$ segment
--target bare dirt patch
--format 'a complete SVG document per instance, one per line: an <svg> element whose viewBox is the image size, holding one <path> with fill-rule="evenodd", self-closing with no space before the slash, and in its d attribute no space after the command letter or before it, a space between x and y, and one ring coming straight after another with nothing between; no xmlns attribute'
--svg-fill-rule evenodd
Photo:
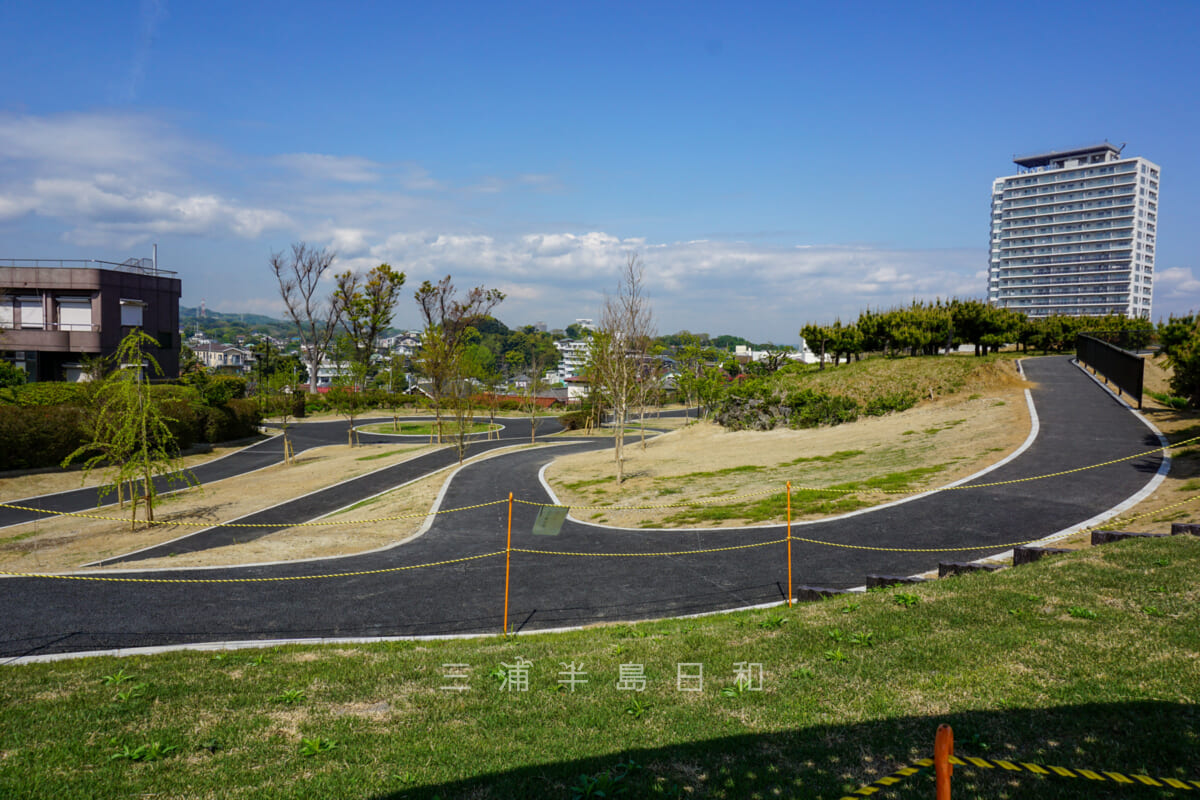
<svg viewBox="0 0 1200 800"><path fill-rule="evenodd" d="M355 447L340 445L304 451L292 466L279 465L210 484L202 490L192 489L164 496L156 512L157 520L210 525L228 521L314 490L404 461L429 450L429 446L388 443ZM0 568L10 571L74 570L86 563L168 541L198 529L202 525L141 525L131 532L128 519L97 519L65 516L48 517L0 531ZM346 525L288 529L252 542L186 556L137 562L134 568L242 563L251 560L281 560L371 549L397 536L409 535L420 523L419 517L392 528L356 525L368 514L346 513ZM426 512L438 488L412 486L396 492L391 502L358 510L380 516ZM87 513L95 516L117 518L128 512L113 505ZM433 475L430 483L443 479Z"/></svg>
<svg viewBox="0 0 1200 800"><path fill-rule="evenodd" d="M667 508L618 511L608 506L654 506L686 504L747 504L747 513L716 514L703 519L704 526L733 526L753 522L783 522L786 517L786 506L766 510L749 508L759 497L784 490L787 480L796 488L875 483L882 487L903 484L905 490L915 491L943 484L971 474L1011 453L1027 438L1030 422L1021 386L1027 385L1005 377L965 393L927 402L907 411L834 427L801 430L727 431L711 422L696 423L649 441L644 449L635 442L626 447L626 482L616 487L611 451L575 454L555 460L545 473L562 503L578 507L572 512L577 518L631 527L694 526L698 517ZM807 511L801 508L794 518L817 518L895 499L895 494L860 494L854 503L814 504Z"/></svg>

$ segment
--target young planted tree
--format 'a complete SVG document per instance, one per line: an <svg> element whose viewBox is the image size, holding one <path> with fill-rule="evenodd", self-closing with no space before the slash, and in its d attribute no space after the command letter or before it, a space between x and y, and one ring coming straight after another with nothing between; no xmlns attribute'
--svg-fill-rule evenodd
<svg viewBox="0 0 1200 800"><path fill-rule="evenodd" d="M400 290L405 283L405 274L394 270L390 265L383 263L363 275L349 271L337 275L334 297L343 310L342 323L350 338L353 348L352 361L369 366L371 356L380 335L390 326Z"/></svg>
<svg viewBox="0 0 1200 800"><path fill-rule="evenodd" d="M529 416L531 424L531 443L535 443L538 420L543 410L539 402L541 392L546 388L544 354L536 349L532 351L532 360L527 364L526 354L519 350L511 350L505 355L511 370L524 370L527 379L520 396L522 406Z"/></svg>
<svg viewBox="0 0 1200 800"><path fill-rule="evenodd" d="M612 414L616 480L619 486L624 476L624 434L630 411L637 399L642 365L654 335L651 310L643 288L643 269L638 253L629 253L619 279L616 296L607 296L602 308L599 327L593 336L591 351L592 374Z"/></svg>
<svg viewBox="0 0 1200 800"><path fill-rule="evenodd" d="M290 370L278 370L267 378L267 392L265 396L266 409L275 419L281 431L285 463L290 465L293 461L294 455L288 432L291 423L296 410L296 402L303 402L299 397L294 373Z"/></svg>
<svg viewBox="0 0 1200 800"><path fill-rule="evenodd" d="M358 434L355 423L365 407L363 387L366 382L367 364L359 361L352 361L347 370L335 378L328 396L336 411L348 419L348 444L352 447L359 443Z"/></svg>
<svg viewBox="0 0 1200 800"><path fill-rule="evenodd" d="M505 297L499 290L474 287L461 298L448 275L436 284L425 280L414 296L425 325L423 334L419 364L429 381L429 391L435 410L437 441L442 441L442 413L448 402L455 418L459 423L454 436L460 462L464 457L473 418L473 410L466 355L468 347L479 337L473 323L483 319Z"/></svg>
<svg viewBox="0 0 1200 800"><path fill-rule="evenodd" d="M316 381L319 367L328 351L344 310L343 302L335 292L326 300L318 296L322 278L332 265L335 254L324 249L317 250L301 242L292 245L291 254L275 253L270 256L270 266L278 281L280 292L289 316L298 329L309 372L309 394L317 393Z"/></svg>
<svg viewBox="0 0 1200 800"><path fill-rule="evenodd" d="M121 340L114 357L117 369L106 378L96 392L96 412L90 424L92 440L69 454L63 461L63 467L82 457L84 479L97 467L107 470L99 495L102 500L115 490L122 505L126 489L131 499L131 529L135 528L139 502L143 503L147 521L153 522L153 512L158 493L154 478L162 476L168 484L196 485L196 479L182 467L177 444L168 424L174 420L166 416L152 392L146 372L162 375L161 367L145 348L158 348L158 342L138 327Z"/></svg>

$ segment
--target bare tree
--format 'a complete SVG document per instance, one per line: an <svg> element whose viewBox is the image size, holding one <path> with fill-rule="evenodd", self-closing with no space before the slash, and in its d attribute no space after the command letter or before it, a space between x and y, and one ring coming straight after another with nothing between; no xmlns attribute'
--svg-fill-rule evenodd
<svg viewBox="0 0 1200 800"><path fill-rule="evenodd" d="M605 298L601 313L599 328L593 336L591 352L592 373L612 415L614 450L617 484L622 483L624 476L624 433L631 409L637 401L644 362L654 333L651 310L643 288L643 269L638 252L627 253L626 263L621 273L616 294Z"/></svg>
<svg viewBox="0 0 1200 800"><path fill-rule="evenodd" d="M458 423L455 440L460 462L464 456L473 420L471 390L465 357L468 347L479 337L474 325L504 299L504 294L498 290L473 287L461 300L449 274L435 285L425 280L414 296L425 324L419 362L422 370L429 379L429 391L435 407L436 429L439 443L442 435L442 410L447 400L451 400L451 408Z"/></svg>
<svg viewBox="0 0 1200 800"><path fill-rule="evenodd" d="M280 293L292 321L297 325L309 370L309 393L316 393L318 368L327 352L342 316L344 305L335 293L325 299L317 297L322 277L332 265L336 254L323 249L315 249L302 242L291 245L291 254L273 253L270 258L270 265L279 283Z"/></svg>

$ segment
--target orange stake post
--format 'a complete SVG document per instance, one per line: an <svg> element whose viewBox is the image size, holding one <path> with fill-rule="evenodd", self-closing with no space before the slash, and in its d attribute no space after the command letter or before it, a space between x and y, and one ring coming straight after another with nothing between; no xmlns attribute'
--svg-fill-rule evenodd
<svg viewBox="0 0 1200 800"><path fill-rule="evenodd" d="M506 555L504 610L503 632L506 636L507 630L507 626L509 602L509 584L511 549L512 514L513 506L513 495L510 491L508 498L508 513Z"/></svg>
<svg viewBox="0 0 1200 800"><path fill-rule="evenodd" d="M792 574L792 564L791 543L792 539L791 530L791 484L788 480L787 485L787 536L788 596L787 600L789 608L792 607L793 597Z"/></svg>
<svg viewBox="0 0 1200 800"><path fill-rule="evenodd" d="M953 735L951 726L942 723L937 729L934 752L934 763L936 779L936 800L951 800L951 778L954 766L949 761L953 754Z"/></svg>

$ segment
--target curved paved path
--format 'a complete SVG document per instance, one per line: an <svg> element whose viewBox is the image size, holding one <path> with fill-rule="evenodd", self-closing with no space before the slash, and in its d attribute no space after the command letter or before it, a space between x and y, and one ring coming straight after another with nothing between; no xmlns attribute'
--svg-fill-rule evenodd
<svg viewBox="0 0 1200 800"><path fill-rule="evenodd" d="M202 464L190 470L197 483L203 485L250 472L283 462L282 436L273 436L224 456ZM342 419L316 422L293 423L287 431L295 455L316 447L341 444L347 441L348 423ZM98 487L87 487L38 497L3 500L7 503L32 507L58 513L90 511L101 505ZM506 419L501 420L505 427L500 438L506 446L517 440L529 441L531 424L527 418ZM0 507L0 528L24 523L45 516L39 512ZM402 437L362 433L359 440L364 444L394 442L422 442L428 439L423 436ZM563 430L555 417L545 417L538 420L538 436L549 435ZM172 486L167 478L159 478L154 481L160 493L179 488L178 484ZM392 421L390 417L363 417L356 422L357 426ZM406 421L428 417L405 417Z"/></svg>
<svg viewBox="0 0 1200 800"><path fill-rule="evenodd" d="M449 565L347 577L262 583L170 584L11 578L0 581L0 655L19 655L193 642L283 638L395 636L499 631L504 577L503 555ZM708 611L783 599L786 574L783 544L731 552L641 559L513 554L510 626L525 630ZM1039 538L1081 522L1133 495L1155 475L1162 458L1156 454L1056 479L940 493L872 513L800 527L795 535L845 544L914 548L994 545L997 553L1012 541ZM1064 358L1025 360L1041 422L1041 436L1021 456L979 480L988 483L1095 464L1159 446L1153 433ZM150 578L271 578L384 569L493 552L504 549L505 507L500 505L440 517L423 537L389 550L329 560L254 567L141 573ZM750 543L781 538L780 528L704 532L614 531L569 521L556 539L535 538L529 532L536 508L517 504L513 522L513 547L581 552L656 552ZM795 584L846 588L862 584L867 572L909 574L929 569L936 561L983 557L988 551L928 554L869 551L793 542ZM547 501L535 475L545 462L575 448L600 446L600 441L506 454L462 469L449 485L442 507L452 508L515 494L520 500Z"/></svg>
<svg viewBox="0 0 1200 800"><path fill-rule="evenodd" d="M96 566L135 561L209 549L253 540L292 526L296 523L309 521L458 463L457 450L450 444L391 466L382 468L227 522L261 525L265 527L243 528L220 525L195 531L167 542L89 565ZM487 451L529 442L531 424L528 419L506 419L499 438L489 439L483 434L474 435L467 448L466 457L470 458ZM321 444L345 443L346 427L344 423L313 423L305 426L321 429L305 433L301 440L307 448ZM361 443L421 443L429 441L427 436L389 436L360 433ZM563 430L556 418L538 420L538 435L548 435ZM326 441L335 427L339 438L336 442ZM359 422L360 427L385 420L367 419Z"/></svg>

